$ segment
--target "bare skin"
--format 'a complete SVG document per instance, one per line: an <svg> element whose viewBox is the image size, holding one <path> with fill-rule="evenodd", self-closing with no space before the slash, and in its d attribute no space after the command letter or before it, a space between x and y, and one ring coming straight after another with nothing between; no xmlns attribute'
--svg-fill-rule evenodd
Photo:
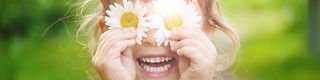
<svg viewBox="0 0 320 80"><path fill-rule="evenodd" d="M133 55L140 53L132 53L134 49L141 49L138 51L145 51L144 48L134 48L139 46L134 42L135 34L134 29L118 29L114 30L109 30L102 34L100 38L99 46L95 55L92 60L102 80L132 80L136 79L137 72L135 63ZM168 38L178 41L175 45L169 46L170 50L175 52L179 59L177 63L180 65L175 68L177 72L172 72L181 80L208 80L212 79L214 73L213 70L215 61L217 53L215 48L205 33L198 29L184 28L184 29L173 31L171 36ZM151 45L144 46L148 47L152 46L156 48L155 41L151 41ZM165 78L170 80L173 78ZM152 35L147 34L151 37ZM150 31L155 31L154 29ZM143 42L146 43L146 41Z"/></svg>
<svg viewBox="0 0 320 80"><path fill-rule="evenodd" d="M133 29L115 29L109 30L101 34L98 47L92 61L99 75L102 80L212 80L214 73L214 68L216 60L217 52L215 47L210 38L213 28L208 28L208 26L202 26L202 30L191 27L174 30L168 39L177 41L171 45L167 46L163 46L158 47L153 37L156 29L152 29L147 32L148 37L144 38L141 45L137 45L134 40L137 34ZM146 76L143 70L141 70L137 60L142 56L146 55L161 55L172 56L176 60L172 63L172 67L166 76L158 77L154 77Z"/></svg>

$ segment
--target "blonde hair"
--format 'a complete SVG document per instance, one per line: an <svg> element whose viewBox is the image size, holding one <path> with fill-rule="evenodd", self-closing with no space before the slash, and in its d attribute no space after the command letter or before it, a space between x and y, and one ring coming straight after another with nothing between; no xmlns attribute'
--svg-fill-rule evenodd
<svg viewBox="0 0 320 80"><path fill-rule="evenodd" d="M218 54L216 65L217 66L215 70L224 70L230 67L234 61L236 57L239 47L240 43L239 38L237 32L233 29L231 24L226 21L224 16L220 13L218 2L217 0L198 0L198 2L204 14L204 22L205 22L204 26L209 26L214 29L220 30L221 31L229 37L232 42L232 50L231 50L227 52ZM81 43L86 46L89 50L89 54L90 52L92 56L93 55L96 49L98 43L98 39L100 35L104 31L103 28L99 27L99 25L103 25L100 23L103 22L106 8L108 7L103 7L111 4L114 3L109 1L111 0L99 0L101 1L95 0L83 0L85 1L81 2L82 4L79 9L79 13L81 17L80 20L79 28L77 32L76 37L79 38L80 34L80 33L84 33L85 36L88 36L88 39L90 39L87 44L85 44ZM95 8L90 10L88 6ZM83 12L87 10L90 12ZM117 0L120 1L122 0Z"/></svg>

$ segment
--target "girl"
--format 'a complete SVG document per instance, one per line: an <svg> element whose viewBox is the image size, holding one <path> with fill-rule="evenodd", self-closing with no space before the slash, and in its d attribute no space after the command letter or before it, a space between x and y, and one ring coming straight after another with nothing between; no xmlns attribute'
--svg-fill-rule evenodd
<svg viewBox="0 0 320 80"><path fill-rule="evenodd" d="M229 27L231 27L223 18L219 12L218 6L216 0L136 0L101 0L98 2L102 5L96 5L92 6L98 10L93 11L94 13L86 15L81 22L78 34L82 31L90 31L92 35L89 35L90 42L88 44L89 50L93 53L92 61L99 75L102 80L182 80L212 80L217 70L224 70L231 65L236 55L237 50L239 46L238 34ZM220 30L226 34L231 40L233 45L230 51L223 53L217 52L217 48L212 42L212 36L215 30ZM187 18L191 16L164 16L160 14L160 18L152 15L157 14L157 10L161 10L160 6L164 7L162 13L176 7L167 7L171 5L185 5L187 11L189 7L194 13L189 15L196 15L195 17ZM82 11L88 3L95 1L87 0L81 8ZM182 11L171 10L185 14L189 12L183 12L184 9L176 8ZM118 18L113 16L121 16ZM163 4L156 4L163 2ZM189 22L183 22L189 20ZM193 25L190 23L196 23Z"/></svg>

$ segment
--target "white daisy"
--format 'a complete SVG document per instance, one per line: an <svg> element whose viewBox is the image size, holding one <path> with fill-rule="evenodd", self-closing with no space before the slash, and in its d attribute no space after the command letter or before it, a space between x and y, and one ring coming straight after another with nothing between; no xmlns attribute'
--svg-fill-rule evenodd
<svg viewBox="0 0 320 80"><path fill-rule="evenodd" d="M160 46L163 42L166 47L170 41L170 40L166 39L170 36L172 30L177 29L179 29L185 27L200 27L199 23L201 19L201 18L193 5L193 3L186 3L185 0L156 0L158 1L154 1L153 3L158 14L149 17L147 17L151 19L151 21L150 23L152 24L153 28L158 28L157 32L155 33L154 38L156 39L157 45L158 46Z"/></svg>
<svg viewBox="0 0 320 80"><path fill-rule="evenodd" d="M128 28L132 27L137 30L137 35L136 40L137 44L141 45L142 44L141 39L142 41L142 37L147 37L146 33L145 32L149 30L148 28L148 24L146 21L146 17L144 17L147 11L147 8L142 6L140 3L140 0L137 0L134 6L130 1L124 0L123 1L123 7L117 3L114 3L114 5L109 5L110 10L106 10L106 12L108 16L105 16L106 25L110 26L109 27L109 29L120 28Z"/></svg>

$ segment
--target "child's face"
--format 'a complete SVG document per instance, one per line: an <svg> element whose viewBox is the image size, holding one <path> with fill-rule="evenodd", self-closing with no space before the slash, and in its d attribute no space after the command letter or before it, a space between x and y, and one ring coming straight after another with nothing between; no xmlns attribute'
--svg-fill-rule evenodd
<svg viewBox="0 0 320 80"><path fill-rule="evenodd" d="M133 48L133 59L135 60L136 76L137 80L178 80L180 76L179 71L179 67L181 67L182 66L178 64L185 63L190 63L190 61L183 61L179 63L178 62L179 58L176 53L176 51L173 51L169 48L172 46L168 45L166 46L162 45L158 46L157 43L156 39L154 38L155 34L159 29L150 29L150 30L146 32L147 37L144 37L141 42L143 43L140 45L135 45ZM151 2L156 0L141 0L140 2L144 4L148 9L146 16L149 16L156 13L155 9L155 5ZM197 0L186 0L186 2L191 2L195 3L193 4L199 16L203 17L204 16L200 8ZM202 28L205 33L208 35L210 34L212 30L205 30L203 29L207 29L206 26L203 26L203 22L204 18L199 21L200 28ZM121 0L111 0L112 2L121 3ZM107 0L100 0L104 3L105 2L110 2ZM135 1L137 0L129 0L133 3L137 2ZM173 1L175 0L171 0L169 1ZM183 60L187 60L189 59L185 59ZM183 66L187 66L189 65L185 65Z"/></svg>
<svg viewBox="0 0 320 80"><path fill-rule="evenodd" d="M179 79L178 60L179 60L177 54L173 51L170 50L170 45L166 46L162 45L161 46L157 46L157 42L153 36L154 36L157 30L158 29L152 29L146 32L147 36L148 37L143 38L142 43L142 45L138 45L134 46L133 51L133 56L135 60L136 64L136 75L137 80L177 80ZM146 15L151 14L152 14L156 11L151 11L154 10L149 8L154 8L154 7L151 2L151 0L142 0L144 1L140 1L145 4L149 10ZM201 14L197 3L194 4L200 16L202 16L202 12ZM199 22L202 23L202 20Z"/></svg>

